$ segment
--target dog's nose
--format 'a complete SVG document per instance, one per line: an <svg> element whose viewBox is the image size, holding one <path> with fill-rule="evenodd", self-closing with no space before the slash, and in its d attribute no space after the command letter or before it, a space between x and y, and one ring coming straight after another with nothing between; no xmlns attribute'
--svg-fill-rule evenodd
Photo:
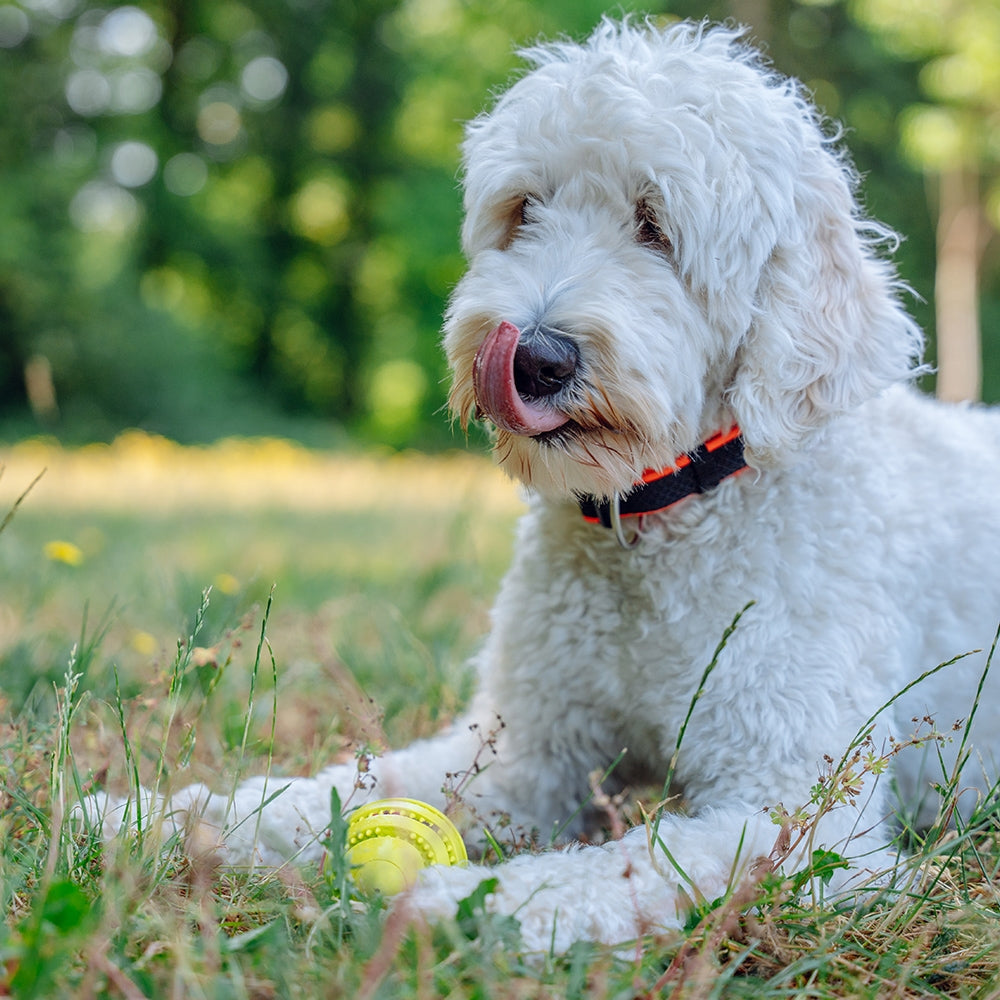
<svg viewBox="0 0 1000 1000"><path fill-rule="evenodd" d="M540 324L522 331L515 353L513 365L515 386L520 395L530 397L551 396L558 392L574 377L579 364L579 351L573 340L564 334L549 327Z"/></svg>

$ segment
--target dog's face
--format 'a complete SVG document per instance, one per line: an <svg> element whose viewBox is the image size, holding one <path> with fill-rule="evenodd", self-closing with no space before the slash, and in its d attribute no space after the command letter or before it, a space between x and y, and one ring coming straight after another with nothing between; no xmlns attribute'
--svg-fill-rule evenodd
<svg viewBox="0 0 1000 1000"><path fill-rule="evenodd" d="M663 34L605 23L584 46L558 45L527 53L536 67L502 96L493 111L470 125L465 146L465 248L470 268L456 289L446 318L445 347L453 372L452 409L463 423L481 415L497 427L496 452L506 471L546 494L626 492L646 468L661 468L714 432L740 420L751 457L764 462L832 413L855 404L908 371L920 338L894 300L892 270L875 258L857 222L849 175L793 87L760 67L732 32L680 26Z"/></svg>

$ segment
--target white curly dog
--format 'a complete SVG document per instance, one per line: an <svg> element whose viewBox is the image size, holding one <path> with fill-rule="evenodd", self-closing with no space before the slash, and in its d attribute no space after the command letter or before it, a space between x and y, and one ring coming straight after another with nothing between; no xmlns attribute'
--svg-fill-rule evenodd
<svg viewBox="0 0 1000 1000"><path fill-rule="evenodd" d="M451 405L461 423L482 417L495 425L498 462L527 488L529 504L478 664L480 688L467 714L443 733L373 761L374 788L350 801L399 793L442 805L445 774L466 771L500 718L504 724L465 797L481 816L507 815L515 825L572 839L587 829L589 780L627 750L605 787L668 775L684 806L603 845L525 853L498 866L428 868L407 898L422 913L447 916L486 876L499 879L488 906L519 918L526 948L561 951L580 938L616 944L681 922L686 898L719 895L782 839L772 808L798 809L873 716L872 747L881 755L929 713L943 730L969 715L986 654L960 659L888 703L918 675L967 650L988 648L1000 617L1000 419L983 409L938 405L910 389L923 339L899 303L900 284L883 253L893 235L858 210L854 173L797 85L768 68L733 29L682 24L668 28L604 21L584 44L561 42L527 50L530 67L466 133L464 245L469 265L449 305L444 343L454 377ZM356 767L343 763L308 779L251 778L227 796L196 786L173 795L174 822L193 812L218 831L231 865L317 859L333 785L346 800L354 788ZM788 868L818 845L854 857L853 879L892 862L889 783L870 779L813 822ZM958 742L894 754L898 787L933 816L927 769L950 765ZM968 781L987 791L1000 748L995 685L987 681ZM724 632L751 601L703 681ZM106 823L114 827L121 804L105 799Z"/></svg>

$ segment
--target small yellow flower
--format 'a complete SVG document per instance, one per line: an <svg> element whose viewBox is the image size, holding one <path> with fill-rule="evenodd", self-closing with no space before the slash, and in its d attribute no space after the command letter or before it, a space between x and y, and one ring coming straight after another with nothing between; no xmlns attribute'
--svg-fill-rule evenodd
<svg viewBox="0 0 1000 1000"><path fill-rule="evenodd" d="M221 593L227 595L232 595L238 593L240 589L240 582L236 577L228 573L218 573L213 580L213 587Z"/></svg>
<svg viewBox="0 0 1000 1000"><path fill-rule="evenodd" d="M71 542L60 540L54 540L47 543L43 550L46 558L54 562L59 562L69 566L80 566L84 560L84 554L78 546Z"/></svg>
<svg viewBox="0 0 1000 1000"><path fill-rule="evenodd" d="M131 648L140 655L147 656L153 655L158 650L158 644L156 639L151 633L141 630L135 630L132 635L130 642Z"/></svg>

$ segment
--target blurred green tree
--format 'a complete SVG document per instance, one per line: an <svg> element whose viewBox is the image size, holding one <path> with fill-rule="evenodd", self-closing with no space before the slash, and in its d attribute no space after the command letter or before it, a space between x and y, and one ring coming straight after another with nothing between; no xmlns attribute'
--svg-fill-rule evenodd
<svg viewBox="0 0 1000 1000"><path fill-rule="evenodd" d="M460 272L456 170L461 124L514 65L513 40L559 29L582 33L599 17L599 3L463 2L456 0L256 0L200 0L105 7L88 0L28 0L0 5L0 170L0 410L10 435L33 425L19 417L30 406L36 422L68 437L104 436L132 423L188 440L264 429L308 432L305 424L278 421L274 409L312 419L326 441L343 427L394 444L444 442L442 369L435 335L448 288Z"/></svg>
<svg viewBox="0 0 1000 1000"><path fill-rule="evenodd" d="M99 6L95 0L0 0L0 430L6 438L44 428L72 441L105 436L135 425L188 441L235 433L289 433L316 443L334 443L355 435L393 445L437 446L451 441L437 332L448 291L461 272L457 175L461 122L475 115L516 66L515 46L541 35L586 33L603 11L604 0L214 0L143 0L135 5ZM803 78L832 116L845 119L872 211L910 237L902 251L904 275L927 300L933 287L934 231L919 170L897 140L897 120L919 100L918 75L932 54L887 47L889 34L837 0L674 0L667 15L750 19L781 69ZM996 296L996 269L983 265L984 317ZM616 9L662 12L665 4L627 3ZM930 311L917 302L918 319L932 326Z"/></svg>
<svg viewBox="0 0 1000 1000"><path fill-rule="evenodd" d="M938 395L951 400L979 399L982 389L979 303L981 262L988 243L1000 225L1000 7L995 0L939 0L902 3L898 0L853 0L856 17L883 38L892 51L902 57L921 61L920 84L925 100L906 107L901 118L903 151L936 182L932 195L936 217L937 261L934 291L937 335Z"/></svg>

